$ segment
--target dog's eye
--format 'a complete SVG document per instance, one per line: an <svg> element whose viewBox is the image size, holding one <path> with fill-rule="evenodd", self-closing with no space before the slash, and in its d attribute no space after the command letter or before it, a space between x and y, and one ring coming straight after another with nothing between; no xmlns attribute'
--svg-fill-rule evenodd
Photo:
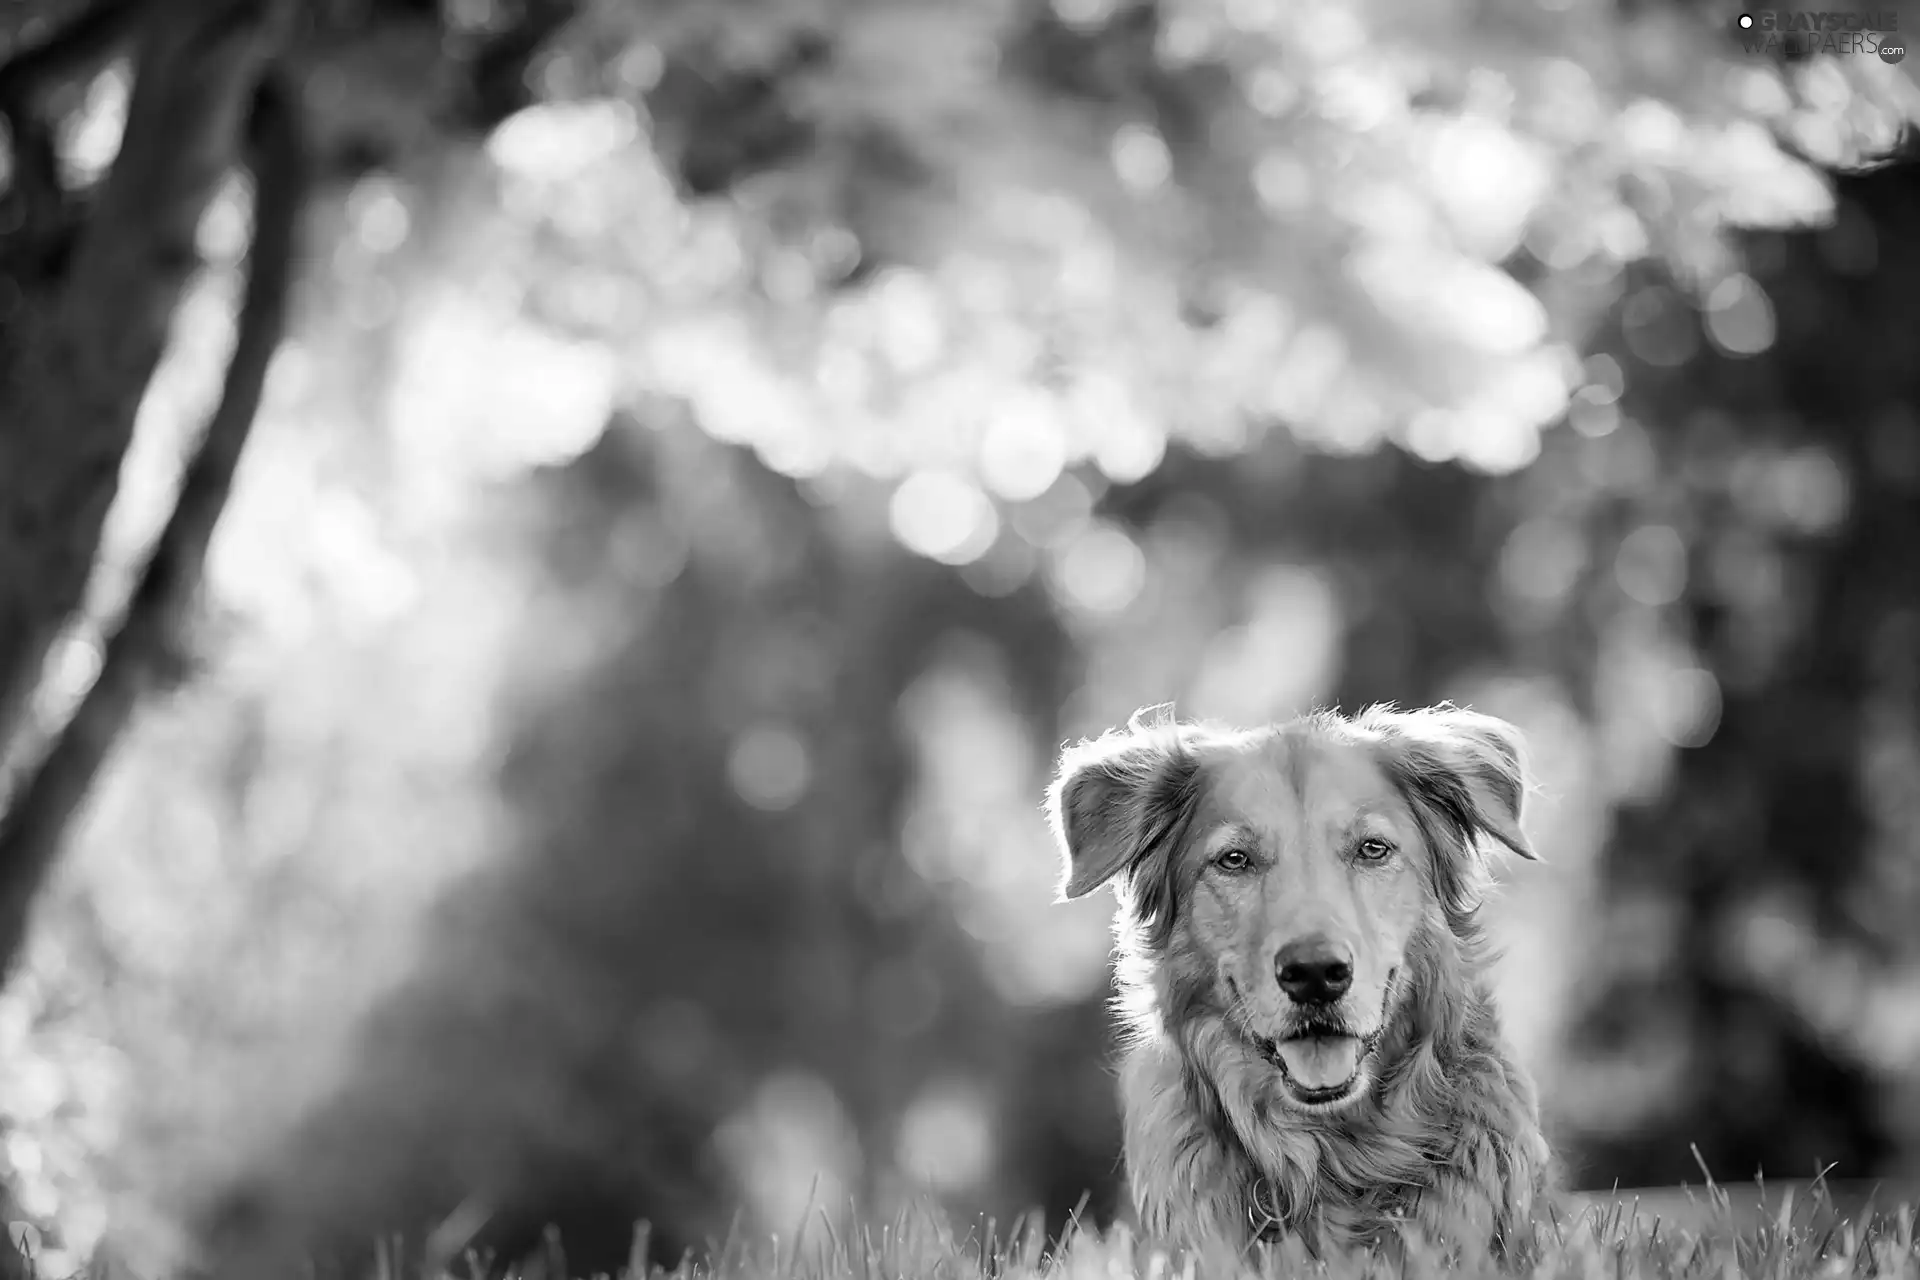
<svg viewBox="0 0 1920 1280"><path fill-rule="evenodd" d="M1251 866L1251 857L1242 849L1228 849L1217 856L1214 861L1217 867L1226 872L1243 872Z"/></svg>
<svg viewBox="0 0 1920 1280"><path fill-rule="evenodd" d="M1376 838L1371 838L1361 841L1356 852L1359 860L1366 862L1380 862L1390 857L1394 850L1392 845L1386 841Z"/></svg>

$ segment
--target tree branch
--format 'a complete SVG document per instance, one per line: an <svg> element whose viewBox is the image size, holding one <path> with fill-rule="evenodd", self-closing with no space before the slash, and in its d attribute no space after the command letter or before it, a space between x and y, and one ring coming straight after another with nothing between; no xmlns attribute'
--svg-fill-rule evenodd
<svg viewBox="0 0 1920 1280"><path fill-rule="evenodd" d="M252 117L251 165L255 181L254 232L236 342L218 404L201 445L185 472L176 505L138 582L121 625L107 643L99 675L54 746L22 784L0 824L0 978L9 970L23 940L30 906L56 858L68 828L143 691L174 664L184 621L197 595L207 552L261 399L271 359L284 333L296 254L298 223L308 180L306 148L292 88L272 74L257 89Z"/></svg>
<svg viewBox="0 0 1920 1280"><path fill-rule="evenodd" d="M231 164L242 115L286 24L288 0L157 0L138 7L135 80L121 149L78 236L67 269L46 280L30 269L19 283L28 295L0 338L0 630L0 733L13 726L36 685L51 643L84 597L139 406L166 343L172 315L197 263L195 240L199 221Z"/></svg>

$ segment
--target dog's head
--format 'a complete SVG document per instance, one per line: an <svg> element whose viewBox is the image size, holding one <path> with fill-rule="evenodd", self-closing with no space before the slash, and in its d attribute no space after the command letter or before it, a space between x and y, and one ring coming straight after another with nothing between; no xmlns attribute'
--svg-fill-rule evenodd
<svg viewBox="0 0 1920 1280"><path fill-rule="evenodd" d="M1376 1051L1402 1004L1414 950L1425 931L1470 932L1494 845L1534 858L1520 823L1525 786L1519 730L1487 715L1444 706L1410 713L1377 707L1351 719L1325 712L1259 730L1229 731L1145 720L1067 750L1048 798L1048 814L1066 861L1061 896L1075 899L1113 880L1137 950L1159 964L1173 1016L1213 1013L1270 1063L1285 1085L1277 1096L1304 1110L1339 1109L1367 1095Z"/></svg>

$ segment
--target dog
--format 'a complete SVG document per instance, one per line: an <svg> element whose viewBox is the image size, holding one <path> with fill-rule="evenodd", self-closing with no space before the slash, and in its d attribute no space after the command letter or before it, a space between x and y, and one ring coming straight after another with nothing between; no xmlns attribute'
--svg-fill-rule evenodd
<svg viewBox="0 0 1920 1280"><path fill-rule="evenodd" d="M1142 1230L1157 1239L1202 1250L1296 1240L1316 1257L1337 1249L1426 1247L1512 1258L1554 1178L1533 1084L1503 1039L1488 975L1489 949L1475 916L1498 850L1536 859L1520 821L1528 786L1520 731L1500 719L1445 704L1417 711L1378 705L1352 717L1323 711L1259 729L1236 730L1175 721L1163 707L1137 714L1126 727L1064 749L1045 809L1064 862L1062 901L1115 885L1118 1008L1126 1035L1119 1075L1127 1175Z"/></svg>

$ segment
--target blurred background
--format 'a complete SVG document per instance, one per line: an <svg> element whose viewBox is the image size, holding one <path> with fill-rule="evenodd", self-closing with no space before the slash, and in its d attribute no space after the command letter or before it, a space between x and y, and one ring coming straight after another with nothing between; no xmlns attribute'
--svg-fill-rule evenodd
<svg viewBox="0 0 1920 1280"><path fill-rule="evenodd" d="M643 1217L657 1257L859 1205L875 1216L929 1195L961 1221L1123 1213L1106 997L1110 897L1060 905L1039 799L1058 745L1168 699L1184 714L1257 722L1328 703L1467 701L1526 729L1543 789L1528 824L1547 861L1513 871L1493 912L1507 1017L1579 1187L1697 1181L1692 1145L1721 1178L1920 1175L1920 181L1906 138L1917 62L1754 39L1729 9L1664 0L590 0L328 1L345 15L307 90L326 170L310 205L298 309L213 552L194 677L134 719L83 817L0 1009L0 1169L50 1250L167 1259L198 1236L229 1260L310 1249L354 1265L389 1231L520 1251L557 1223L576 1270L614 1265ZM238 190L207 218L205 271L144 405L102 576L125 575L167 513L181 448L212 404L232 333L245 206ZM127 100L120 66L75 101L61 145L74 166L109 163Z"/></svg>

